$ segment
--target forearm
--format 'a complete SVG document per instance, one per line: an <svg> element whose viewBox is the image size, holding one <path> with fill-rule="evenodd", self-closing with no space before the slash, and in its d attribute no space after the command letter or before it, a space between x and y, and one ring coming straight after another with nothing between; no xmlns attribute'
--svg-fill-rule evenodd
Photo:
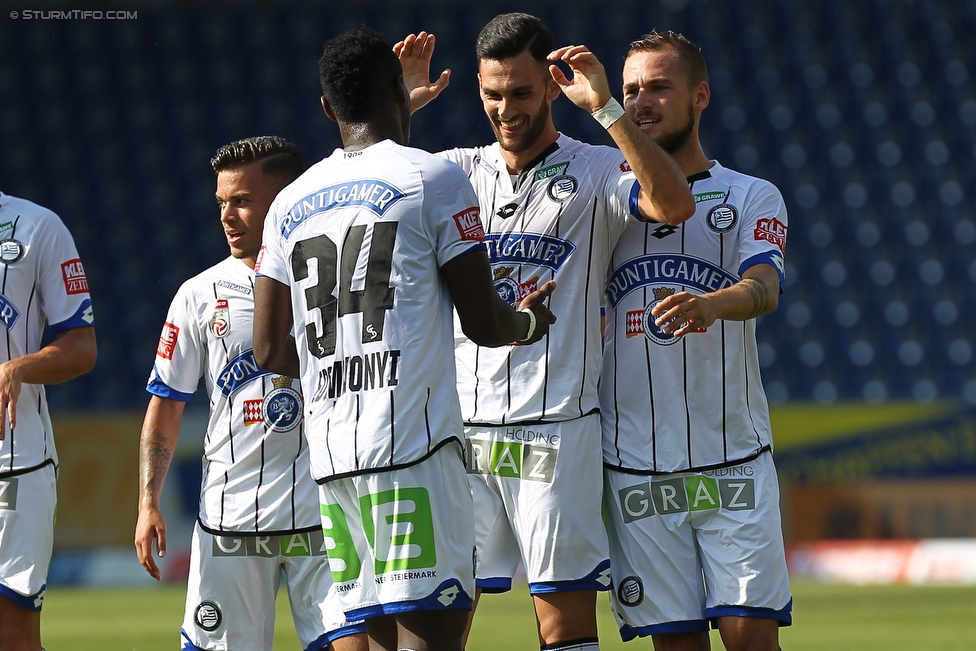
<svg viewBox="0 0 976 651"><path fill-rule="evenodd" d="M773 312L778 307L779 287L779 276L771 265L757 265L746 271L742 280L732 286L708 295L716 319L744 321Z"/></svg>
<svg viewBox="0 0 976 651"><path fill-rule="evenodd" d="M258 276L255 282L255 307L253 329L253 348L256 360L264 370L295 378L300 377L300 362L294 338L291 334L293 320L290 289L284 284L264 276Z"/></svg>
<svg viewBox="0 0 976 651"><path fill-rule="evenodd" d="M659 146L630 119L624 115L611 124L607 130L622 153L640 185L638 204L641 214L644 218L675 225L680 224L695 213L695 204L686 178L672 157Z"/></svg>
<svg viewBox="0 0 976 651"><path fill-rule="evenodd" d="M289 336L283 341L268 342L262 353L262 357L257 357L260 366L265 370L292 378L298 378L300 374L300 359L298 355L294 337Z"/></svg>
<svg viewBox="0 0 976 651"><path fill-rule="evenodd" d="M141 512L145 508L158 510L165 479L172 462L178 440L184 403L154 396L152 396L144 421L140 438L139 471L139 498L138 507Z"/></svg>
<svg viewBox="0 0 976 651"><path fill-rule="evenodd" d="M19 378L22 383L37 384L56 384L68 381L91 371L97 358L97 347L93 327L86 326L72 329L60 334L56 339L37 352L13 359L5 363L6 371Z"/></svg>
<svg viewBox="0 0 976 651"><path fill-rule="evenodd" d="M747 278L733 286L715 293L710 297L714 307L714 312L716 319L739 321L745 321L771 312L775 307L775 301L772 297L772 293L763 281L753 278Z"/></svg>

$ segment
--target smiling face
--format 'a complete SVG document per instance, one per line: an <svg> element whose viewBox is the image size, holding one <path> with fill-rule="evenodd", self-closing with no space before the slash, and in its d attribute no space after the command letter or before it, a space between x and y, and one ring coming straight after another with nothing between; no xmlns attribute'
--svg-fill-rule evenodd
<svg viewBox="0 0 976 651"><path fill-rule="evenodd" d="M220 209L220 218L232 256L242 260L253 270L261 244L264 221L268 210L280 188L274 177L263 173L261 160L243 166L221 171L217 174L216 198Z"/></svg>
<svg viewBox="0 0 976 651"><path fill-rule="evenodd" d="M484 108L511 171L520 172L522 165L531 161L555 140L558 135L551 119L550 104L560 93L558 85L553 81L546 65L533 59L529 51L503 60L483 59L479 62L479 85Z"/></svg>
<svg viewBox="0 0 976 651"><path fill-rule="evenodd" d="M671 47L658 50L633 52L625 61L623 69L623 89L624 107L628 116L664 150L675 156L688 146L694 134L694 146L697 147L697 120L708 99L707 83L691 84L686 67L682 65L677 53Z"/></svg>

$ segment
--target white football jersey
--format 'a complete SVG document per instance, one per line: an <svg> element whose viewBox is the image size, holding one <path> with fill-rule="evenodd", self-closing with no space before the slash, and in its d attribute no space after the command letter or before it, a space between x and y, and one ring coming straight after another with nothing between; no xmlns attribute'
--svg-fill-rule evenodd
<svg viewBox="0 0 976 651"><path fill-rule="evenodd" d="M42 334L47 323L58 334L77 327L92 326L94 321L86 276L71 234L55 213L29 201L0 193L0 316L5 334L0 340L0 363L37 352L41 347ZM44 385L23 383L16 407L17 427L12 429L5 421L5 437L0 442L0 478L7 473L27 471L48 463L58 463Z"/></svg>
<svg viewBox="0 0 976 651"><path fill-rule="evenodd" d="M547 281L556 280L558 285L547 304L558 319L544 339L530 346L493 348L481 347L466 339L456 323L456 349L459 392L463 416L466 423L499 425L527 421L562 421L580 417L598 410L598 381L601 359L600 316L603 283L613 248L632 214L638 215L636 202L639 185L620 151L612 147L589 145L560 134L557 141L515 179L508 173L498 142L484 147L448 150L439 154L461 165L474 186L480 202L482 220L497 292L513 305Z"/></svg>
<svg viewBox="0 0 976 651"><path fill-rule="evenodd" d="M717 321L704 333L692 333L679 339L663 333L649 313L659 301L676 292L706 293L734 285L748 267L765 262L779 270L782 288L787 227L786 209L780 193L771 183L727 169L716 162L711 169L688 179L698 208L694 216L679 226L634 224L628 228L613 254L612 272L606 284L606 340L601 388L601 402L605 464L610 467L648 472L673 472L707 468L744 459L772 445L767 403L761 383L755 330L757 321Z"/></svg>
<svg viewBox="0 0 976 651"><path fill-rule="evenodd" d="M188 402L203 375L209 400L210 415L204 444L203 473L200 502L200 523L210 532L283 533L319 527L317 488L310 475L308 447L303 435L303 401L298 380L269 373L256 364L252 348L254 273L242 260L230 257L185 282L174 297L164 324L147 390L160 397Z"/></svg>
<svg viewBox="0 0 976 651"><path fill-rule="evenodd" d="M461 440L462 430L454 366L451 298L439 270L448 261L475 248L485 248L474 191L458 166L421 151L385 141L355 153L338 150L312 167L278 195L267 216L257 272L291 287L296 339L306 400L306 415L313 474L319 480L407 465L423 460L444 444Z"/></svg>

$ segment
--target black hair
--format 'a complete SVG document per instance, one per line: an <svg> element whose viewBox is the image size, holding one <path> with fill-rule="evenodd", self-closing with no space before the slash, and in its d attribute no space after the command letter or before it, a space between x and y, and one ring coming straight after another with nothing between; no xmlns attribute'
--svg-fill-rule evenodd
<svg viewBox="0 0 976 651"><path fill-rule="evenodd" d="M239 140L220 147L211 159L211 164L215 173L240 167L262 160L262 173L281 178L285 185L293 181L308 168L307 159L299 147L277 136L260 136Z"/></svg>
<svg viewBox="0 0 976 651"><path fill-rule="evenodd" d="M546 62L548 54L555 49L553 37L547 26L537 17L523 13L508 13L496 16L481 30L476 43L476 54L479 61L486 59L501 60L517 56L527 50L537 62Z"/></svg>
<svg viewBox="0 0 976 651"><path fill-rule="evenodd" d="M399 60L381 34L365 25L357 29L348 31L325 43L319 63L320 80L324 96L338 121L345 123L363 123L372 120L377 107L385 103L386 94L391 92L403 72Z"/></svg>

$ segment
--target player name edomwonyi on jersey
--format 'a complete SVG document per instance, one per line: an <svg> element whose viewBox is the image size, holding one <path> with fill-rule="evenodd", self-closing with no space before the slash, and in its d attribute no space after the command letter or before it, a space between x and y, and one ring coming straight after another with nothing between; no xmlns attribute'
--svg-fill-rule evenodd
<svg viewBox="0 0 976 651"><path fill-rule="evenodd" d="M743 271L756 263L767 263L778 269L782 289L787 227L786 209L780 192L769 182L726 169L716 162L710 170L689 179L697 207L695 215L678 227L659 224L629 226L613 254L612 271L606 286L606 342L601 388L601 402L605 465L644 472L672 472L721 465L747 458L772 445L767 403L761 383L754 319L746 321L717 321L704 333L691 333L679 339L661 332L649 312L659 302L675 292L708 293L737 283Z"/></svg>
<svg viewBox="0 0 976 651"><path fill-rule="evenodd" d="M453 351L452 302L439 268L455 257L485 245L476 198L462 171L455 165L434 156L387 140L356 152L335 151L278 194L266 220L257 273L290 286L296 339L307 406L307 426L313 476L320 481L419 462L450 441L461 445L462 430Z"/></svg>
<svg viewBox="0 0 976 651"><path fill-rule="evenodd" d="M212 532L278 534L319 528L317 488L309 473L308 448L303 436L303 401L298 380L265 372L255 362L252 343L254 273L243 261L230 257L183 283L173 300L158 344L154 366L147 390L161 397L182 401L189 400L203 374L211 411L204 443L204 462L200 514L201 526Z"/></svg>
<svg viewBox="0 0 976 651"><path fill-rule="evenodd" d="M36 352L41 348L42 334L47 323L57 333L94 324L87 279L73 239L67 228L55 213L29 201L0 193L0 315L6 335L0 344L0 363ZM23 471L58 462L44 385L23 383L17 401L17 426L13 429L7 423L4 440L0 440L0 474Z"/></svg>
<svg viewBox="0 0 976 651"><path fill-rule="evenodd" d="M629 221L636 221L638 184L619 149L590 145L563 135L514 181L508 172L497 142L485 147L447 150L438 154L461 165L478 194L495 284L500 295L513 305L546 281L556 280L559 288L549 299L548 306L559 319L546 338L530 347L481 348L465 338L456 323L458 388L464 422L497 425L520 422L570 420L598 410L598 382L602 351L600 323L603 282L613 247Z"/></svg>

